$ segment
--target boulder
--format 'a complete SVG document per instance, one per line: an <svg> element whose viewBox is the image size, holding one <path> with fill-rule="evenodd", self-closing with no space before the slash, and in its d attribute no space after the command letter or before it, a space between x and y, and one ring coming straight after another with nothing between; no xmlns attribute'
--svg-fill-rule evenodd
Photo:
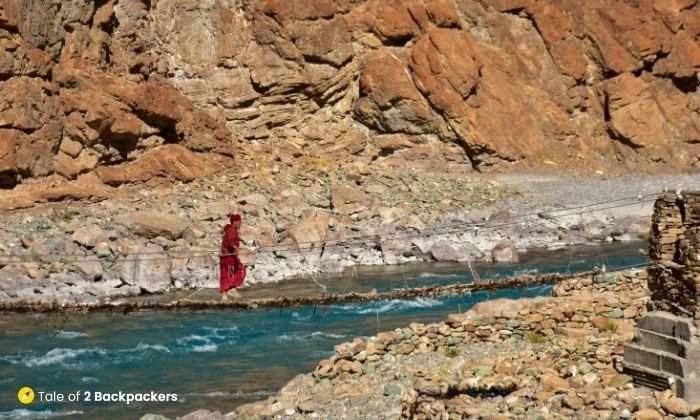
<svg viewBox="0 0 700 420"><path fill-rule="evenodd" d="M288 227L286 233L286 237L292 240L299 249L303 249L318 245L326 239L331 221L334 220L331 216L323 214L314 214L303 219L299 222Z"/></svg>
<svg viewBox="0 0 700 420"><path fill-rule="evenodd" d="M683 399L676 397L669 397L661 400L661 406L667 413L677 417L686 417L690 415L690 409L688 403Z"/></svg>
<svg viewBox="0 0 700 420"><path fill-rule="evenodd" d="M225 415L218 411L211 411L204 409L200 409L190 413L178 418L178 420L227 420L235 418L228 415Z"/></svg>
<svg viewBox="0 0 700 420"><path fill-rule="evenodd" d="M86 226L77 229L72 235L71 238L75 242L88 248L93 248L99 244L107 239L105 232L98 226Z"/></svg>
<svg viewBox="0 0 700 420"><path fill-rule="evenodd" d="M174 215L152 211L142 211L138 212L134 212L119 216L115 219L116 223L124 226L133 234L150 239L161 236L171 240L175 240L181 237L188 225L186 221Z"/></svg>
<svg viewBox="0 0 700 420"><path fill-rule="evenodd" d="M363 191L357 188L338 185L334 185L331 189L331 202L333 211L338 214L347 215L363 211L368 209L370 204L370 197Z"/></svg>
<svg viewBox="0 0 700 420"><path fill-rule="evenodd" d="M170 287L172 281L171 276L171 262L166 252L158 245L151 244L147 245L138 245L134 247L125 255L118 258L115 263L116 271L119 273L121 280L129 285L138 287L150 293L159 292L163 291Z"/></svg>
<svg viewBox="0 0 700 420"><path fill-rule="evenodd" d="M182 237L191 244L196 244L200 240L206 236L207 230L205 226L199 223L193 223L186 228L183 232Z"/></svg>
<svg viewBox="0 0 700 420"><path fill-rule="evenodd" d="M200 177L211 175L221 169L225 160L218 156L207 155L193 152L179 145L164 145L148 151L133 161L113 166L102 166L96 169L96 173L105 184L112 185L118 185L135 182L144 182L161 178L187 182L191 181Z"/></svg>
<svg viewBox="0 0 700 420"><path fill-rule="evenodd" d="M494 246L491 251L491 254L495 262L519 262L519 254L512 241L508 239L505 240L501 241Z"/></svg>
<svg viewBox="0 0 700 420"><path fill-rule="evenodd" d="M509 318L516 318L521 310L525 309L530 303L530 299L522 299L518 300L503 298L499 299L491 300L485 302L478 303L470 310L481 316L492 319L500 317Z"/></svg>
<svg viewBox="0 0 700 420"><path fill-rule="evenodd" d="M255 194L251 194L237 199L237 202L242 205L251 204L263 208L269 204L268 200L266 196L262 194L256 193Z"/></svg>
<svg viewBox="0 0 700 420"><path fill-rule="evenodd" d="M463 245L459 245L452 242L442 240L432 245L429 252L433 259L440 262L460 262L473 261L481 259L482 255L476 247L470 244Z"/></svg>
<svg viewBox="0 0 700 420"><path fill-rule="evenodd" d="M95 281L101 278L103 274L103 269L101 261L94 258L86 258L86 259L79 261L73 263L78 270L82 275L85 280L91 281Z"/></svg>
<svg viewBox="0 0 700 420"><path fill-rule="evenodd" d="M399 238L394 239L381 239L379 242L381 252L385 264L400 264L411 260L415 253L413 246L410 240Z"/></svg>

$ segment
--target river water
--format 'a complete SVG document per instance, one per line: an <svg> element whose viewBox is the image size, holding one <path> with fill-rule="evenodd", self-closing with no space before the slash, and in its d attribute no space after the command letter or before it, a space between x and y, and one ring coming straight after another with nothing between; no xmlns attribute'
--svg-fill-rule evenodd
<svg viewBox="0 0 700 420"><path fill-rule="evenodd" d="M0 419L69 417L88 418L135 419L146 413L159 413L173 418L203 408L228 412L243 403L263 399L272 394L297 374L311 371L320 359L330 356L335 344L417 322L432 322L444 319L447 314L466 310L477 302L502 297L516 298L551 294L551 285L525 289L473 294L436 299L430 298L270 310L190 312L152 312L123 315L61 315L43 316L3 314L0 319ZM522 254L521 263L473 265L480 278L497 278L521 273L576 272L605 264L609 270L619 267L646 263L646 257L639 252L646 244L629 243ZM342 278L322 278L316 279L334 291L388 290L399 287L471 282L470 270L464 265L423 264L418 266L358 271ZM95 393L151 393L177 394L177 402L54 402L40 401L39 393L60 393L66 398L79 390L81 401L89 391L94 401ZM256 295L279 293L316 293L319 285L309 280L297 280L273 286L252 287L244 292ZM31 405L20 405L16 392L24 385L34 388L36 397Z"/></svg>

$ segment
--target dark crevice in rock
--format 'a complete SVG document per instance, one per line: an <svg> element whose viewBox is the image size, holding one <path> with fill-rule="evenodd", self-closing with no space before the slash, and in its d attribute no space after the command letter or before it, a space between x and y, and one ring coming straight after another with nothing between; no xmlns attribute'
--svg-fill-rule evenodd
<svg viewBox="0 0 700 420"><path fill-rule="evenodd" d="M327 99L323 94L320 94L311 89L305 89L303 92L304 94L307 98L315 103L317 107L322 108L326 106L328 97Z"/></svg>
<svg viewBox="0 0 700 420"><path fill-rule="evenodd" d="M111 63L111 58L112 54L110 49L108 45L104 45L104 64L108 65L108 67Z"/></svg>
<svg viewBox="0 0 700 420"><path fill-rule="evenodd" d="M0 189L12 189L19 183L17 178L17 174L13 172L2 172L0 175Z"/></svg>
<svg viewBox="0 0 700 420"><path fill-rule="evenodd" d="M21 127L14 126L4 127L14 129L20 131L25 134L30 135L34 133L34 132L38 130L35 128Z"/></svg>
<svg viewBox="0 0 700 420"><path fill-rule="evenodd" d="M500 11L501 13L510 14L522 17L523 12L527 13L526 8L524 7L514 7L510 8L506 8Z"/></svg>
<svg viewBox="0 0 700 420"><path fill-rule="evenodd" d="M92 14L87 21L86 24L90 29L94 26L94 22L95 16L100 7L101 7L109 0L95 0L94 3L94 8L92 12ZM75 29L71 27L65 27L66 31L71 32Z"/></svg>
<svg viewBox="0 0 700 420"><path fill-rule="evenodd" d="M8 31L11 34L19 34L19 32L18 28L7 23L1 20L0 21L0 29Z"/></svg>
<svg viewBox="0 0 700 420"><path fill-rule="evenodd" d="M659 51L652 60L644 61L642 67L639 68L631 72L637 77L640 77L644 72L648 73L652 73L654 65L659 61L667 57L670 54L667 52Z"/></svg>
<svg viewBox="0 0 700 420"><path fill-rule="evenodd" d="M382 38L382 45L386 47L397 47L402 48L406 47L407 43L414 39L414 35L410 35L400 36L388 38L384 37L380 34L376 34Z"/></svg>
<svg viewBox="0 0 700 420"><path fill-rule="evenodd" d="M393 154L395 150L390 148L381 148L378 153L377 156L372 159L372 160L376 160L378 158L384 158L389 156Z"/></svg>
<svg viewBox="0 0 700 420"><path fill-rule="evenodd" d="M700 84L700 78L695 75L684 77L670 77L671 80L676 88L685 94L696 93Z"/></svg>
<svg viewBox="0 0 700 420"><path fill-rule="evenodd" d="M172 118L166 116L153 113L147 110L137 109L132 110L136 116L150 126L159 129L161 137L165 139L167 143L178 143L179 139L176 128L178 121Z"/></svg>
<svg viewBox="0 0 700 420"><path fill-rule="evenodd" d="M87 23L88 27L93 28L97 28L105 33L111 38L113 38L115 29L119 26L119 22L113 10L112 10L108 20L100 22L96 25L94 21L97 11L106 6L109 2L109 0L96 0L95 5L94 12ZM103 60L104 60L103 64L109 66L112 62L111 58L113 54L110 48L110 43L100 43L103 45L100 45L104 55Z"/></svg>
<svg viewBox="0 0 700 420"><path fill-rule="evenodd" d="M136 149L138 139L132 137L127 139L128 138L119 139L113 138L106 141L104 143L111 148L117 150L122 160L127 160L130 152Z"/></svg>
<svg viewBox="0 0 700 420"><path fill-rule="evenodd" d="M267 88L260 83L259 83L251 76L249 80L252 88L255 92L262 96L266 96L268 92L268 88Z"/></svg>
<svg viewBox="0 0 700 420"><path fill-rule="evenodd" d="M413 8L409 7L408 9L408 13L412 20L416 26L416 27L421 28L422 26L420 21L415 15L415 11ZM457 10L456 5L452 5L456 8Z"/></svg>
<svg viewBox="0 0 700 420"><path fill-rule="evenodd" d="M333 21L337 17L348 16L351 12L350 8L349 10L336 10L331 14L328 15L312 16L300 18L292 17L288 18L288 21L293 22L306 22L329 21ZM281 25L284 23L282 17L272 12L264 12L263 15L270 17Z"/></svg>
<svg viewBox="0 0 700 420"><path fill-rule="evenodd" d="M478 158L478 154L474 150L464 139L459 139L462 140L456 143L459 147L461 147L474 170L480 172L481 170L479 166L481 164L481 160Z"/></svg>
<svg viewBox="0 0 700 420"><path fill-rule="evenodd" d="M262 96L287 95L299 94L303 92L303 89L308 88L309 84L301 81L282 83L273 83L268 85L264 85L256 81L251 76L250 80L251 86L255 92Z"/></svg>
<svg viewBox="0 0 700 420"><path fill-rule="evenodd" d="M128 70L130 74L137 75L143 77L146 81L148 76L148 75L141 72L144 67L144 63L140 61L139 61L129 67Z"/></svg>
<svg viewBox="0 0 700 420"><path fill-rule="evenodd" d="M603 78L607 79L611 79L618 76L620 74L619 73L611 69L604 68L602 71L602 74Z"/></svg>
<svg viewBox="0 0 700 420"><path fill-rule="evenodd" d="M617 76L618 73L610 69L606 68L606 63L602 52L599 43L592 34L586 32L580 40L585 43L589 50L589 54L585 54L589 61L593 62L599 70L601 75L605 80Z"/></svg>
<svg viewBox="0 0 700 420"><path fill-rule="evenodd" d="M608 126L611 121L610 107L609 104L610 99L608 95L606 94L604 95L603 112L604 120Z"/></svg>
<svg viewBox="0 0 700 420"><path fill-rule="evenodd" d="M175 125L173 125L162 128L159 134L165 141L164 144L174 144L179 143L180 137L177 132Z"/></svg>
<svg viewBox="0 0 700 420"><path fill-rule="evenodd" d="M0 172L0 189L11 189L20 184L21 184L23 179L27 179L32 177L31 171L27 168L11 168L4 171Z"/></svg>
<svg viewBox="0 0 700 420"><path fill-rule="evenodd" d="M676 205L679 209L679 210L681 217L681 222L684 223L686 222L686 213L685 200L681 198L677 198L676 201Z"/></svg>
<svg viewBox="0 0 700 420"><path fill-rule="evenodd" d="M321 57L310 55L303 55L306 64L327 65L332 67L336 69L340 69L353 59L352 54L345 58L345 60L339 63L332 62Z"/></svg>
<svg viewBox="0 0 700 420"><path fill-rule="evenodd" d="M105 32L111 36L113 36L114 32L119 26L119 22L114 13L113 13L108 21L105 22L100 25L100 28Z"/></svg>

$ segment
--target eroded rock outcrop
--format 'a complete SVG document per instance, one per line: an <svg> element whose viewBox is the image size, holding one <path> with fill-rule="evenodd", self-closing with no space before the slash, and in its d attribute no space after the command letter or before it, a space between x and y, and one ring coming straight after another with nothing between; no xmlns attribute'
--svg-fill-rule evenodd
<svg viewBox="0 0 700 420"><path fill-rule="evenodd" d="M9 0L3 3L0 21L0 126L3 135L0 150L0 184L5 187L14 185L25 179L57 174L69 180L102 167L111 167L139 161L142 156L148 156L142 166L154 166L167 169L155 175L182 177L168 171L169 153L161 153L154 157L145 153L167 143L178 143L195 152L216 150L225 154L230 140L229 132L216 116L196 109L195 104L175 88L165 72L138 72L151 57L140 43L133 16L147 17L147 6L138 2L53 2ZM121 179L117 176L109 176L108 182L144 181L143 177L132 179ZM141 7L143 13L127 14L124 9ZM159 59L166 60L166 55L159 54Z"/></svg>
<svg viewBox="0 0 700 420"><path fill-rule="evenodd" d="M210 153L228 158L243 153L270 154L288 164L307 164L316 157L332 157L334 163L355 161L365 165L396 165L439 169L482 170L537 166L542 164L635 169L656 165L681 168L696 167L700 138L698 76L700 65L700 8L696 0L621 2L554 0L480 0L332 1L323 0L255 1L223 0L207 2L122 0L62 2L7 0L0 7L0 185L10 188L25 179L57 174L69 180L101 168L109 168L109 183L116 184L156 177L184 178L169 172L173 165L155 163L162 171L152 174L133 166L151 166L160 159L159 146L176 143L197 154ZM114 174L124 168L142 175L132 179Z"/></svg>

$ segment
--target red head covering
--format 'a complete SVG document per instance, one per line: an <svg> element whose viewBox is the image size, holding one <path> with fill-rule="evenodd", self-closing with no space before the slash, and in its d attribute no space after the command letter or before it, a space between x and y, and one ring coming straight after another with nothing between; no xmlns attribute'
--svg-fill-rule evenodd
<svg viewBox="0 0 700 420"><path fill-rule="evenodd" d="M243 220L242 219L240 215L241 214L235 213L237 214L233 214L229 215L230 219L230 222L233 223L239 221Z"/></svg>

